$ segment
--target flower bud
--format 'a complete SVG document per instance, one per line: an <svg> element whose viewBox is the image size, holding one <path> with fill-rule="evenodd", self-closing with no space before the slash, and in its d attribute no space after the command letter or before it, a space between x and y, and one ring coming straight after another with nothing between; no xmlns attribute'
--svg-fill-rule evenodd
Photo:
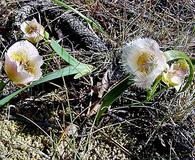
<svg viewBox="0 0 195 160"><path fill-rule="evenodd" d="M38 23L36 19L34 19L30 21L26 21L21 24L21 29L24 34L24 38L33 43L36 43L42 40L43 38L44 40L44 31L45 33L44 27L40 24Z"/></svg>

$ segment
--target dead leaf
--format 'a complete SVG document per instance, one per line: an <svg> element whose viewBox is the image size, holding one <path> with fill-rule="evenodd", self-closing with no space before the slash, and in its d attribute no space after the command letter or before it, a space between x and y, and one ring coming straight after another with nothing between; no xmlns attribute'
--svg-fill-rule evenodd
<svg viewBox="0 0 195 160"><path fill-rule="evenodd" d="M108 89L109 85L109 77L108 79L110 72L110 70L107 70L104 75L102 79L101 86L101 87L98 93L98 97L101 98L103 97L104 92Z"/></svg>
<svg viewBox="0 0 195 160"><path fill-rule="evenodd" d="M87 117L89 117L97 113L97 112L101 106L100 102L99 102L96 104L95 105L91 111L87 113Z"/></svg>
<svg viewBox="0 0 195 160"><path fill-rule="evenodd" d="M109 86L109 80L110 70L107 70L104 74L103 79L102 77L102 81L100 85L97 86L99 86L98 97L98 98L102 98L104 94L105 90L106 92ZM97 113L97 112L101 106L101 101L100 101L96 103L92 110L91 110L87 113L87 117L89 117Z"/></svg>
<svg viewBox="0 0 195 160"><path fill-rule="evenodd" d="M73 124L71 124L68 126L67 127L65 130L65 134L68 136L78 136L78 131L77 133L78 130L76 125L72 123Z"/></svg>

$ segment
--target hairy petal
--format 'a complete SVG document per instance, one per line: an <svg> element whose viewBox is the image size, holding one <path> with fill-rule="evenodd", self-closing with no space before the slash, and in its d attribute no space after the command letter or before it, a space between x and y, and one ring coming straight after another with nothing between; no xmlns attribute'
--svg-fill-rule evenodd
<svg viewBox="0 0 195 160"><path fill-rule="evenodd" d="M123 49L122 62L124 67L126 71L131 73L135 76L134 80L136 85L141 88L147 88L151 86L155 80L166 68L167 67L166 60L163 53L159 48L159 46L156 41L153 40L148 38L139 38L127 44Z"/></svg>

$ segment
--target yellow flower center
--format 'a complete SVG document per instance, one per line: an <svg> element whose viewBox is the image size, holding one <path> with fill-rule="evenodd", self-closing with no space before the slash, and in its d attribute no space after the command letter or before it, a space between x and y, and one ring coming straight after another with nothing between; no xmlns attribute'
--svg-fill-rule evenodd
<svg viewBox="0 0 195 160"><path fill-rule="evenodd" d="M15 52L11 54L11 56L12 60L13 60L20 63L20 64L27 61L27 59L26 55L20 52Z"/></svg>
<svg viewBox="0 0 195 160"><path fill-rule="evenodd" d="M182 74L184 76L187 74L189 69L188 66L187 62L184 60L181 60L177 61L174 65L173 63L173 68L176 72L178 74Z"/></svg>
<svg viewBox="0 0 195 160"><path fill-rule="evenodd" d="M155 67L156 65L155 60L155 56L151 54L147 53L142 53L137 60L138 70L143 73L146 74L152 73L151 72Z"/></svg>
<svg viewBox="0 0 195 160"><path fill-rule="evenodd" d="M35 70L36 72L35 67L35 65L31 63L28 59L26 55L20 52L15 52L14 54L13 52L11 56L12 60L13 60L19 63L19 65L23 67L24 69L24 70L33 75L35 75Z"/></svg>
<svg viewBox="0 0 195 160"><path fill-rule="evenodd" d="M28 23L25 29L25 32L29 34L33 34L32 33L37 31L37 25L33 23Z"/></svg>

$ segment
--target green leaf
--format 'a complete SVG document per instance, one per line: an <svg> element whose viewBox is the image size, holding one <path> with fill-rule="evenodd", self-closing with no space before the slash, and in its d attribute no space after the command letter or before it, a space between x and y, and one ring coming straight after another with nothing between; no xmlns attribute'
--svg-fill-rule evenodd
<svg viewBox="0 0 195 160"><path fill-rule="evenodd" d="M78 68L78 72L74 77L74 79L77 79L82 77L88 74L93 72L94 68L92 65L90 65L81 63L76 67Z"/></svg>
<svg viewBox="0 0 195 160"><path fill-rule="evenodd" d="M193 65L195 65L195 58L190 58L190 60L191 60Z"/></svg>
<svg viewBox="0 0 195 160"><path fill-rule="evenodd" d="M76 66L78 66L80 63L78 60L73 57L67 52L64 50L64 48L59 45L58 42L52 39L50 44L53 50L62 58L68 63L71 65Z"/></svg>
<svg viewBox="0 0 195 160"><path fill-rule="evenodd" d="M98 123L101 117L112 103L117 100L118 97L132 84L132 80L131 82L130 77L132 77L132 75L129 75L127 76L116 84L110 91L108 91L102 99L101 102L101 107L99 111L97 112L96 119L96 123Z"/></svg>
<svg viewBox="0 0 195 160"><path fill-rule="evenodd" d="M23 91L28 88L31 88L28 86L26 86L22 88L9 95L4 98L0 100L0 107L5 105L7 103L13 98Z"/></svg>
<svg viewBox="0 0 195 160"><path fill-rule="evenodd" d="M59 45L57 41L53 40L51 40L50 44L53 50L62 58L68 63L71 65L76 67L78 72L74 77L76 79L81 78L79 77L85 76L85 75L90 73L93 72L94 68L92 65L85 64L80 62L69 54L69 53L64 50L64 48Z"/></svg>
<svg viewBox="0 0 195 160"><path fill-rule="evenodd" d="M183 52L174 50L170 50L165 52L164 51L167 62L180 59L185 59L187 62L189 66L190 71L188 79L186 83L181 91L184 91L191 85L194 78L194 67L192 63L192 62L188 56L188 55Z"/></svg>
<svg viewBox="0 0 195 160"><path fill-rule="evenodd" d="M44 37L47 41L49 38L49 33L45 31L44 33Z"/></svg>
<svg viewBox="0 0 195 160"><path fill-rule="evenodd" d="M75 9L69 5L68 5L63 2L59 0L52 0L53 2L62 7L64 7L64 8L69 10L77 14L78 15L88 23L94 28L98 29L99 31L105 34L106 34L104 30L101 26L101 25L98 24L87 17L80 12Z"/></svg>
<svg viewBox="0 0 195 160"><path fill-rule="evenodd" d="M155 93L159 83L160 83L162 79L162 75L161 75L157 77L152 87L150 88L152 89L148 89L147 94L146 100L149 101L152 99Z"/></svg>
<svg viewBox="0 0 195 160"><path fill-rule="evenodd" d="M174 50L171 50L164 52L167 62L175 60L180 59L190 60L189 56L183 52L181 51Z"/></svg>
<svg viewBox="0 0 195 160"><path fill-rule="evenodd" d="M30 85L24 87L15 92L0 100L0 106L2 106L9 102L11 99L23 91L28 88L30 88L36 85L49 81L65 76L74 75L74 74L78 74L78 72L83 68L79 68L82 66L73 67L75 66L68 66L64 68L53 72L48 74L42 78L34 82Z"/></svg>
<svg viewBox="0 0 195 160"><path fill-rule="evenodd" d="M0 81L0 91L2 91L6 85L7 84L2 81Z"/></svg>

